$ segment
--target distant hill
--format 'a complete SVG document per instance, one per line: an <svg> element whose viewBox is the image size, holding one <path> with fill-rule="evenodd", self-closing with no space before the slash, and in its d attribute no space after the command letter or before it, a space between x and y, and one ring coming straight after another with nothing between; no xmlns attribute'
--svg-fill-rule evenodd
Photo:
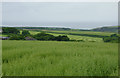
<svg viewBox="0 0 120 78"><path fill-rule="evenodd" d="M72 30L69 28L63 28L51 27L15 27L18 29L33 29L46 30Z"/></svg>
<svg viewBox="0 0 120 78"><path fill-rule="evenodd" d="M90 30L92 31L105 32L113 32L118 33L118 29L120 32L120 26L112 26L110 27L105 27L97 28Z"/></svg>
<svg viewBox="0 0 120 78"><path fill-rule="evenodd" d="M68 31L70 30L75 31L90 31L103 32L109 32L118 33L118 29L120 32L120 26L112 26L108 27L104 27L91 29L90 30L86 29L77 29L65 28L51 27L14 27L18 29L22 29L35 30L59 30L57 31L61 30L59 31L65 31L63 30Z"/></svg>

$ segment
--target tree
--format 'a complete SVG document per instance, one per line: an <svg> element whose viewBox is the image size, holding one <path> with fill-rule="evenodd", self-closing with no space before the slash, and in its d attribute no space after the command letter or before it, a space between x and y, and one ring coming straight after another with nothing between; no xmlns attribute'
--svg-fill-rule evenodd
<svg viewBox="0 0 120 78"><path fill-rule="evenodd" d="M3 32L1 33L6 34L19 34L21 32L17 29L12 27L3 27L2 30Z"/></svg>
<svg viewBox="0 0 120 78"><path fill-rule="evenodd" d="M23 36L30 36L30 35L29 31L25 30L23 30L22 33Z"/></svg>
<svg viewBox="0 0 120 78"><path fill-rule="evenodd" d="M67 36L63 35L64 36L58 35L60 36L55 37L55 40L60 41L69 41L70 40Z"/></svg>
<svg viewBox="0 0 120 78"><path fill-rule="evenodd" d="M35 39L40 40L47 40L45 41L50 40L55 40L55 36L48 34L44 33L46 32L43 32L39 33L35 35L34 36Z"/></svg>
<svg viewBox="0 0 120 78"><path fill-rule="evenodd" d="M47 41L50 40L63 41L69 41L70 40L67 36L63 35L62 37L61 35L54 37L56 36L49 34L44 33L46 32L42 32L40 33L39 33L35 35L34 36L35 39L39 40L43 40Z"/></svg>

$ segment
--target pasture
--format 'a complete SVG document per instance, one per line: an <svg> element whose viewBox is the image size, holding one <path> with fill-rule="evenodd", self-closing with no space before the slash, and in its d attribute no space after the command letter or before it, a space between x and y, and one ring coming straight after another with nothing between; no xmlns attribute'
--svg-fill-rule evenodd
<svg viewBox="0 0 120 78"><path fill-rule="evenodd" d="M89 41L93 42L91 41L98 42L103 42L102 38L94 37L85 36L73 35L68 35L66 32L68 31L62 31L66 33L63 34L58 34L63 32L61 31L57 31L59 33L55 33L56 31L51 31L43 30L49 34L51 34L55 36L62 35L67 35L70 39L75 40L81 40L89 42ZM85 34L86 34L90 35L88 34L92 35L90 34L96 35L94 34L101 35L105 34L104 35L104 36L108 36L114 33L99 32L92 32L88 33L88 31L76 31L76 33L80 34L78 32ZM42 30L41 31L37 30L38 31L30 31L31 34L34 35L41 32ZM71 31L71 33L75 33L75 31ZM99 33L100 34L98 34L98 33Z"/></svg>
<svg viewBox="0 0 120 78"><path fill-rule="evenodd" d="M26 41L4 40L6 41L2 41L2 58L3 62L2 67L3 76L118 76L118 45L117 43L113 43L95 42L71 42L45 41Z"/></svg>
<svg viewBox="0 0 120 78"><path fill-rule="evenodd" d="M89 31L77 31L73 30L67 31L59 31L51 30L50 32L50 30L47 32L57 33L61 33L70 34L68 33L77 34L85 34L92 35L105 36L111 36L109 35L113 34L115 33L105 32L101 32Z"/></svg>

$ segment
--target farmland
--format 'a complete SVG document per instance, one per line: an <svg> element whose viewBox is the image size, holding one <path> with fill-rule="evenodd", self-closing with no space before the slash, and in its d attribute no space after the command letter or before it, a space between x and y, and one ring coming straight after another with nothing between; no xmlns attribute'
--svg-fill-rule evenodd
<svg viewBox="0 0 120 78"><path fill-rule="evenodd" d="M106 32L100 32L88 31L50 31L48 32L59 33L63 33L70 34L68 33L77 34L82 34L95 35L108 36L114 33Z"/></svg>
<svg viewBox="0 0 120 78"><path fill-rule="evenodd" d="M118 56L118 47L117 43L112 43L94 42L96 43L90 42L66 42L48 41L15 41L5 40L7 41L3 41L3 75L6 76L117 76L118 72Z"/></svg>
<svg viewBox="0 0 120 78"><path fill-rule="evenodd" d="M0 48L1 52L0 53L0 77L5 78L10 78L8 77L15 78L25 78L23 77L29 78L29 77L33 78L37 77L46 78L53 77L60 78L58 77L71 78L75 77L80 78L84 77L87 78L105 78L114 77L118 78L120 75L120 66L118 55L119 55L118 51L119 47L118 45L120 42L120 36L119 32L120 28L118 18L119 10L118 0L114 1L90 0L81 1L83 0L65 0L67 1L59 0L54 1L32 0L4 0L0 2L1 8L1 16L0 39Z"/></svg>
<svg viewBox="0 0 120 78"><path fill-rule="evenodd" d="M70 39L79 40L84 40L79 42L69 41L39 41L15 40L3 40L2 43L2 70L3 76L117 76L118 74L118 43L107 43L103 42L102 37L103 36L109 36L114 33L101 32L83 31L64 31L48 30L42 30L43 31L49 34L51 34L55 36L62 35L67 35ZM34 35L41 32L41 30L33 30L29 30L30 34Z"/></svg>
<svg viewBox="0 0 120 78"><path fill-rule="evenodd" d="M78 40L89 41L102 42L103 42L102 38L97 37L93 37L84 35L85 34L90 35L94 36L92 35L103 36L109 36L114 33L101 32L97 32L87 31L52 31L44 30L44 32L48 32L46 33L54 35L56 36L61 35L66 35L71 39ZM40 31L30 31L30 33L34 35L35 34L40 33ZM77 34L79 35L72 35L68 33ZM82 34L82 36L80 35L78 34Z"/></svg>

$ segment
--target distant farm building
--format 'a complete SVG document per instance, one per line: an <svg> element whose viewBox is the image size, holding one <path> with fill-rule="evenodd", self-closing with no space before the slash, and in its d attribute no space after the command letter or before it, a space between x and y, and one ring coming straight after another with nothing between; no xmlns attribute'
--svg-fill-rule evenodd
<svg viewBox="0 0 120 78"><path fill-rule="evenodd" d="M8 37L1 37L0 35L0 40L8 40L10 38Z"/></svg>

